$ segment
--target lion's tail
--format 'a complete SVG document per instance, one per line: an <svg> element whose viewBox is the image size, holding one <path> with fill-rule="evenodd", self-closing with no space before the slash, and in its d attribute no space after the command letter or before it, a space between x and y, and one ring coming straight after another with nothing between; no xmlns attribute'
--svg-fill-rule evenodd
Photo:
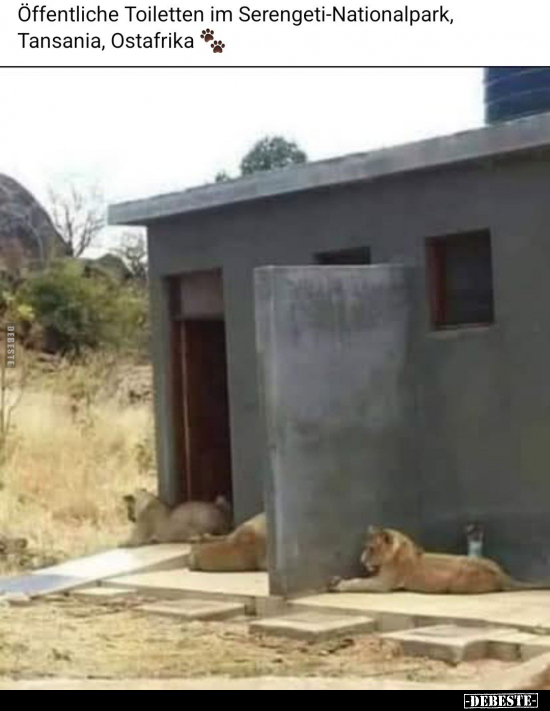
<svg viewBox="0 0 550 711"><path fill-rule="evenodd" d="M532 581L534 582L521 581L508 577L503 588L504 591L536 590L541 590L550 589L550 580L540 581Z"/></svg>

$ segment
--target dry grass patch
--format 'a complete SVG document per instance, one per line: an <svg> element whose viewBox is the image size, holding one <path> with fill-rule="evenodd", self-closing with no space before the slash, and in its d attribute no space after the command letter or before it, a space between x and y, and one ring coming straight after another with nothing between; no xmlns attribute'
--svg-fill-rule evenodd
<svg viewBox="0 0 550 711"><path fill-rule="evenodd" d="M126 536L128 525L120 497L139 486L154 488L155 480L150 467L153 463L152 418L150 403L122 404L116 396L80 399L77 407L70 387L64 391L59 379L63 377L71 385L70 376L65 369L59 374L56 387L38 390L36 380L14 414L14 428L9 441L4 464L0 473L0 533L9 536L26 537L31 548L40 552L44 557L57 559L94 552L115 545Z"/></svg>

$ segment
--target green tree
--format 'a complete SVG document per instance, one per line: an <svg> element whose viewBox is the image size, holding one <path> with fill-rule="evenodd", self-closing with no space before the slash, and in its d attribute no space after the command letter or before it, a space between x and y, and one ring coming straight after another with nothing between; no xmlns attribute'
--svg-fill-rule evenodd
<svg viewBox="0 0 550 711"><path fill-rule="evenodd" d="M295 164L300 164L307 161L307 156L305 152L301 150L295 142L289 141L281 136L275 136L271 137L267 136L256 143L241 161L240 168L242 176L260 172L267 171L279 168L283 168Z"/></svg>
<svg viewBox="0 0 550 711"><path fill-rule="evenodd" d="M91 273L89 277L85 276L83 264L77 260L66 260L52 264L50 269L32 276L18 291L18 299L32 310L32 314L44 333L44 344L47 351L79 356L87 350L105 347L123 348L130 347L147 327L147 305L145 291L123 286L119 281L108 276Z"/></svg>
<svg viewBox="0 0 550 711"><path fill-rule="evenodd" d="M215 177L215 182L217 183L226 182L231 180L231 176L224 170L222 170L217 173Z"/></svg>

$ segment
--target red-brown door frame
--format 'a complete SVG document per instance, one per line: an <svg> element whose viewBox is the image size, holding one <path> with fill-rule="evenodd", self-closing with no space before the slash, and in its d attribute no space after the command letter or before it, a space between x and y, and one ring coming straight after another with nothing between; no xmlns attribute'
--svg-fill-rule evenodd
<svg viewBox="0 0 550 711"><path fill-rule="evenodd" d="M178 470L178 477L182 484L182 501L190 500L191 487L189 461L189 450L185 391L184 374L185 361L184 354L184 325L181 312L180 277L170 277L168 283L169 296L170 334L171 395L172 399L173 431L174 463Z"/></svg>
<svg viewBox="0 0 550 711"><path fill-rule="evenodd" d="M186 331L186 324L200 319L191 319L186 322L181 307L181 286L180 277L169 277L168 284L170 326L171 395L172 399L174 460L178 478L181 483L181 497L183 501L191 500L197 492L197 481L193 482L193 476L197 476L197 468L192 466L192 453L197 451L192 449L189 406L190 408L187 386L188 375L187 370ZM216 495L223 493L230 498L232 493L219 491Z"/></svg>

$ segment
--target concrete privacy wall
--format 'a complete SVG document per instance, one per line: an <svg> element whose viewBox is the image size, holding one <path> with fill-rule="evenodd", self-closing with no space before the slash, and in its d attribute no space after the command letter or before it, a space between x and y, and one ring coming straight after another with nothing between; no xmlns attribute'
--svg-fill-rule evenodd
<svg viewBox="0 0 550 711"><path fill-rule="evenodd" d="M414 437L409 365L411 295L406 267L382 265L369 267L268 267L255 270L256 313L260 382L267 431L266 492L270 550L270 580L273 594L287 594L323 588L331 576L356 574L361 548L368 524L390 524L417 532L417 479L412 452Z"/></svg>

